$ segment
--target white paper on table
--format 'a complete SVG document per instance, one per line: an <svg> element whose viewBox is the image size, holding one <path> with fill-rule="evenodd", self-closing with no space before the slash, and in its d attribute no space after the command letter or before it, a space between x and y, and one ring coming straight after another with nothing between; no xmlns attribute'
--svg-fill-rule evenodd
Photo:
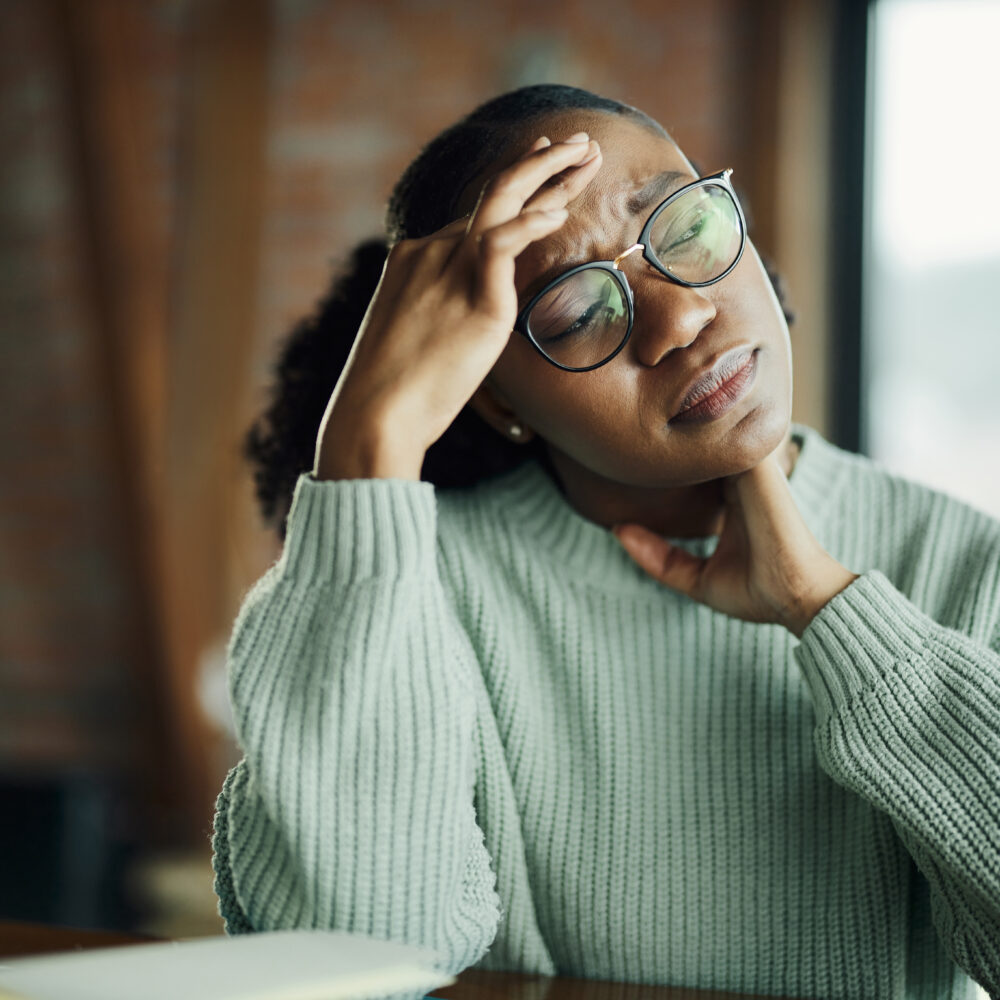
<svg viewBox="0 0 1000 1000"><path fill-rule="evenodd" d="M419 994L455 981L432 967L437 955L424 949L342 932L295 930L134 945L10 960L0 964L0 1000L136 1000L360 1000L401 992Z"/></svg>

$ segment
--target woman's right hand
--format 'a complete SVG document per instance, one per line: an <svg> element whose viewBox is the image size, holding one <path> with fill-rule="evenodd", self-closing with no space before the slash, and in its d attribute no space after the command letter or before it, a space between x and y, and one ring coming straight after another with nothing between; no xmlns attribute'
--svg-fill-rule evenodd
<svg viewBox="0 0 1000 1000"><path fill-rule="evenodd" d="M425 452L443 434L490 371L509 340L518 309L514 283L515 259L530 243L557 230L567 218L565 206L585 188L602 163L598 144L581 133L555 145L542 136L526 155L488 180L472 215L458 220L426 238L401 241L392 249L349 358L330 399L319 430L315 474L318 479L375 478L419 478Z"/></svg>

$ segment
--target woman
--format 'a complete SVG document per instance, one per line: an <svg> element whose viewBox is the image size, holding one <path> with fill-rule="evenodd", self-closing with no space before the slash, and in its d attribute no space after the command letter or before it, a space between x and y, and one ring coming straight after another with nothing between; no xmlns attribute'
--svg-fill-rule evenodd
<svg viewBox="0 0 1000 1000"><path fill-rule="evenodd" d="M570 87L527 87L487 103L430 144L401 178L388 209L390 252L378 289L347 279L286 348L277 400L250 440L262 503L281 525L293 485L283 556L246 596L230 645L232 699L245 758L225 782L216 819L217 888L230 932L301 926L349 929L433 947L451 972L468 965L779 995L865 998L974 996L970 976L1000 991L1000 525L983 514L834 447L810 428L791 424L791 363L788 327L725 173L700 178L663 129L637 110ZM335 322L351 352L345 365L330 342ZM384 254L367 247L354 263L381 265Z"/></svg>

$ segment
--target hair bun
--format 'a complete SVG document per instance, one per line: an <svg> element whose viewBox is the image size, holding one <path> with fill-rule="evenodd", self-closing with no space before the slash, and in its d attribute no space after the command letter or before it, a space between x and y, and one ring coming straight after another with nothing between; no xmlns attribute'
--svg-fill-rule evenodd
<svg viewBox="0 0 1000 1000"><path fill-rule="evenodd" d="M351 350L366 311L379 282L388 250L386 239L375 236L356 246L313 314L299 322L282 341L274 366L268 406L248 430L243 440L243 454L252 467L256 496L264 519L284 538L284 524L298 475L313 468L318 431L326 406Z"/></svg>

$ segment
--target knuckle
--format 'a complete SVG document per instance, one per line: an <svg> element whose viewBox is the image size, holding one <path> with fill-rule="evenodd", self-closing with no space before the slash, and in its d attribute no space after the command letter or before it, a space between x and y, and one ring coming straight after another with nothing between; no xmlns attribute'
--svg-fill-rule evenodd
<svg viewBox="0 0 1000 1000"><path fill-rule="evenodd" d="M389 252L389 257L411 257L421 244L421 241L413 238L406 238L395 243Z"/></svg>
<svg viewBox="0 0 1000 1000"><path fill-rule="evenodd" d="M503 234L495 230L484 233L479 237L479 241L481 252L487 256L494 256L503 252L506 242Z"/></svg>
<svg viewBox="0 0 1000 1000"><path fill-rule="evenodd" d="M423 244L427 253L435 256L439 256L443 253L447 253L456 243L460 239L462 234L453 231L449 233L436 234L426 239Z"/></svg>
<svg viewBox="0 0 1000 1000"><path fill-rule="evenodd" d="M485 185L485 192L491 196L504 195L510 193L514 185L514 181L509 171L505 170L499 173L488 180Z"/></svg>

